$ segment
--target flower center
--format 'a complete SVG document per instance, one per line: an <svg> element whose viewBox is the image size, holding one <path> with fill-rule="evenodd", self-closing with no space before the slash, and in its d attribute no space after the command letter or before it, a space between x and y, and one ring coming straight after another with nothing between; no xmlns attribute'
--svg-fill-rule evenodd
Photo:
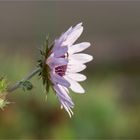
<svg viewBox="0 0 140 140"><path fill-rule="evenodd" d="M63 65L61 66L55 67L55 72L60 76L64 76L67 68L67 65ZM68 53L65 54L60 57L61 58L68 58Z"/></svg>
<svg viewBox="0 0 140 140"><path fill-rule="evenodd" d="M55 72L60 76L64 76L67 68L67 65L61 65L63 66L59 66L55 68Z"/></svg>

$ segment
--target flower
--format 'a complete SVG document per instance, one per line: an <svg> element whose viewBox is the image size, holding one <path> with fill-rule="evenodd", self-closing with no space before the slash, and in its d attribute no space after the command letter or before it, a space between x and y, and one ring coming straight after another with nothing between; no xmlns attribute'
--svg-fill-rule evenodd
<svg viewBox="0 0 140 140"><path fill-rule="evenodd" d="M68 112L69 116L73 115L72 109L74 106L74 104L72 100L69 95L69 88L73 91L77 93L85 93L85 91L82 87L78 82L80 82L86 80L86 76L82 74L78 73L80 72L86 68L85 64L93 59L94 58L90 55L82 53L78 53L86 49L90 46L90 42L84 42L77 44L74 45L75 42L83 32L83 27L81 22L74 27L71 27L57 39L55 41L53 46L50 50L48 57L46 58L46 62L45 62L49 68L49 74L50 80L52 84L53 89L55 92L61 104L61 108L63 108Z"/></svg>

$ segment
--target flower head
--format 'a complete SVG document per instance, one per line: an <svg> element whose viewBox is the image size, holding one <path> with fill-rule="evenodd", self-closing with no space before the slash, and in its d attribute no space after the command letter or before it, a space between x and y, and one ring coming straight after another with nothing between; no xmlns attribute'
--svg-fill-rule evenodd
<svg viewBox="0 0 140 140"><path fill-rule="evenodd" d="M82 53L78 53L86 49L90 46L90 42L83 42L78 44L74 44L75 42L83 32L83 27L81 22L74 27L71 27L57 39L55 41L53 45L50 50L49 49L46 56L45 64L47 68L46 68L49 73L49 81L51 82L53 90L54 90L61 104L61 108L63 108L68 112L69 116L73 115L73 113L71 109L75 106L72 100L69 95L69 88L73 91L77 93L84 93L85 91L82 87L78 82L80 82L86 80L86 76L82 74L78 73L80 72L86 68L85 64L93 59L94 58L90 55Z"/></svg>

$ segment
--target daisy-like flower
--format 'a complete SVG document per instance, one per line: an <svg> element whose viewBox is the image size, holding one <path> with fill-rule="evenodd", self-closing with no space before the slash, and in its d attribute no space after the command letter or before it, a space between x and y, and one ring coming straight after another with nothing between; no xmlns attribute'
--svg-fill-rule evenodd
<svg viewBox="0 0 140 140"><path fill-rule="evenodd" d="M63 108L68 112L69 116L73 115L72 109L74 106L74 104L72 100L69 95L69 88L73 91L77 93L85 93L85 91L82 87L78 82L80 82L86 80L86 76L82 74L78 73L80 72L86 68L85 64L93 59L94 58L90 55L82 53L78 53L86 49L90 46L90 42L83 42L78 44L74 44L75 42L83 32L83 27L81 22L74 27L71 27L57 39L55 41L53 46L50 50L45 62L49 69L48 71L49 75L49 81L51 82L53 90L54 90L61 104L61 108Z"/></svg>

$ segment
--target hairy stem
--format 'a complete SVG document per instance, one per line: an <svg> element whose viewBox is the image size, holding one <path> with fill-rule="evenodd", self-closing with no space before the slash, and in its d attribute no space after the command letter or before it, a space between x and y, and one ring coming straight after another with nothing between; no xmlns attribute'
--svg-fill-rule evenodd
<svg viewBox="0 0 140 140"><path fill-rule="evenodd" d="M40 72L40 68L36 68L36 69L31 72L31 73L21 80L16 83L16 84L11 87L10 86L7 90L7 92L12 92L19 88L22 83L22 82L27 81L30 79L39 72Z"/></svg>

